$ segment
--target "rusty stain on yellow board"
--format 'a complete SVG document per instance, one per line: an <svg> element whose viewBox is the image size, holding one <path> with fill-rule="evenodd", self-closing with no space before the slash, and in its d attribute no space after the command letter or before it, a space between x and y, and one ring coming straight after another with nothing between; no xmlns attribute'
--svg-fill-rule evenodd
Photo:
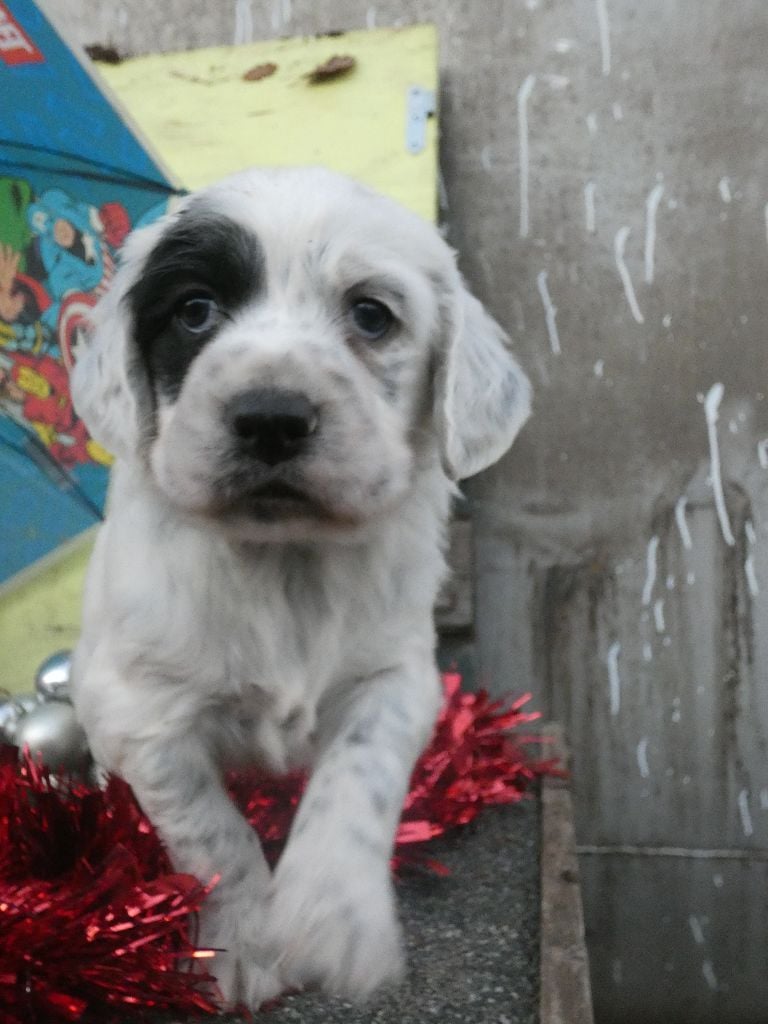
<svg viewBox="0 0 768 1024"><path fill-rule="evenodd" d="M250 165L321 164L349 174L393 197L428 219L434 218L436 201L437 132L435 121L428 121L425 150L414 156L405 149L408 90L413 86L437 90L437 40L433 25L419 25L398 29L348 32L341 37L289 39L134 58L117 65L100 65L101 73L169 170L185 187L196 188ZM354 67L345 74L313 85L309 76L336 55L354 57ZM256 81L243 80L250 68L275 64L275 72Z"/></svg>

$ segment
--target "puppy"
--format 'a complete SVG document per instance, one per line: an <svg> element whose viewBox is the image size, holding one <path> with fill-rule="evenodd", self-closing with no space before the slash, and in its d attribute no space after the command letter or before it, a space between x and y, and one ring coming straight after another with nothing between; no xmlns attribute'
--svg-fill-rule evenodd
<svg viewBox="0 0 768 1024"><path fill-rule="evenodd" d="M322 169L243 172L184 200L179 210L129 237L113 284L94 314L94 330L78 355L72 383L75 405L94 437L117 456L108 507L87 578L82 635L74 658L74 700L97 761L128 781L179 869L206 881L219 876L202 916L200 943L218 949L213 968L225 1001L257 1006L286 988L318 984L327 992L358 1000L402 975L403 957L389 867L394 835L412 767L430 734L440 701L431 608L444 573L445 528L455 480L474 474L504 454L529 413L529 384L507 349L503 332L464 287L452 253L432 226L363 186ZM255 835L225 795L222 769L252 762L275 774L303 765L312 773L283 854L271 872Z"/></svg>

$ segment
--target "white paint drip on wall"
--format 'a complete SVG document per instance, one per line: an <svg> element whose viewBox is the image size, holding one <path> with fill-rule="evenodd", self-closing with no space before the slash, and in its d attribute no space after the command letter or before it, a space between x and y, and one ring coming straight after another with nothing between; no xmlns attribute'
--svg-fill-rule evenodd
<svg viewBox="0 0 768 1024"><path fill-rule="evenodd" d="M235 0L235 24L233 38L233 45L240 45L252 42L254 31L251 6L251 0Z"/></svg>
<svg viewBox="0 0 768 1024"><path fill-rule="evenodd" d="M607 653L607 663L609 682L609 703L611 715L615 717L620 712L621 688L621 682L619 673L618 662L621 651L621 645L619 641L615 641L611 645Z"/></svg>
<svg viewBox="0 0 768 1024"><path fill-rule="evenodd" d="M527 238L530 230L529 213L529 140L528 103L536 81L536 75L530 74L526 78L518 91L517 98L519 145L520 201L520 216L519 233L521 238Z"/></svg>
<svg viewBox="0 0 768 1024"><path fill-rule="evenodd" d="M668 591L673 591L676 585L676 581L673 574L668 574L665 581L665 586Z"/></svg>
<svg viewBox="0 0 768 1024"><path fill-rule="evenodd" d="M642 650L643 660L646 662L651 662L653 659L653 649L651 643L647 641L643 641Z"/></svg>
<svg viewBox="0 0 768 1024"><path fill-rule="evenodd" d="M716 991L718 987L717 977L716 977L712 963L709 959L702 962L702 974L708 987L713 991Z"/></svg>
<svg viewBox="0 0 768 1024"><path fill-rule="evenodd" d="M768 438L767 438L757 442L757 455L759 463L762 469L768 469Z"/></svg>
<svg viewBox="0 0 768 1024"><path fill-rule="evenodd" d="M718 189L721 199L724 203L729 204L732 200L732 196L729 177L725 176L718 181Z"/></svg>
<svg viewBox="0 0 768 1024"><path fill-rule="evenodd" d="M516 322L516 327L519 333L523 333L526 329L525 312L521 299L516 295L512 297L513 310Z"/></svg>
<svg viewBox="0 0 768 1024"><path fill-rule="evenodd" d="M624 259L626 243L631 230L627 225L617 231L614 244L615 261L632 315L636 322L640 324L644 324L644 317L638 305L636 297L629 272Z"/></svg>
<svg viewBox="0 0 768 1024"><path fill-rule="evenodd" d="M492 171L493 166L492 159L492 146L489 144L483 146L480 152L480 161L483 168L488 172Z"/></svg>
<svg viewBox="0 0 768 1024"><path fill-rule="evenodd" d="M641 776L644 780L650 777L650 771L647 756L647 750L649 741L648 737L643 737L638 744L636 752L638 768Z"/></svg>
<svg viewBox="0 0 768 1024"><path fill-rule="evenodd" d="M745 575L750 595L754 598L759 595L760 590L755 568L754 553L750 550L745 558L744 567ZM751 520L746 520L744 528L746 537L750 548L754 546L756 542L756 534L754 526Z"/></svg>
<svg viewBox="0 0 768 1024"><path fill-rule="evenodd" d="M768 810L768 789L764 788L760 790L759 798L760 802L760 809L764 811Z"/></svg>
<svg viewBox="0 0 768 1024"><path fill-rule="evenodd" d="M553 48L558 54L565 54L571 52L576 45L574 39L563 37L554 41Z"/></svg>
<svg viewBox="0 0 768 1024"><path fill-rule="evenodd" d="M612 106L612 111L613 117L616 122L619 122L623 120L623 108L621 104L615 101Z"/></svg>
<svg viewBox="0 0 768 1024"><path fill-rule="evenodd" d="M586 229L588 233L593 234L596 232L596 221L595 198L596 186L594 181L588 181L584 188L585 218Z"/></svg>
<svg viewBox="0 0 768 1024"><path fill-rule="evenodd" d="M656 223L658 207L664 192L664 185L659 182L651 191L646 199L645 208L646 214L644 259L645 279L646 283L651 284L654 279L655 248L656 234Z"/></svg>
<svg viewBox="0 0 768 1024"><path fill-rule="evenodd" d="M705 945L705 939L701 922L697 916L693 914L689 916L689 925L694 941L697 945Z"/></svg>
<svg viewBox="0 0 768 1024"><path fill-rule="evenodd" d="M681 713L680 709L681 701L680 696L675 696L672 701L672 712L670 717L671 723L678 724L681 720Z"/></svg>
<svg viewBox="0 0 768 1024"><path fill-rule="evenodd" d="M604 376L604 370L605 364L603 359L598 359L593 367L594 376L601 380Z"/></svg>
<svg viewBox="0 0 768 1024"><path fill-rule="evenodd" d="M664 598L659 598L654 602L653 609L654 621L656 632L660 634L665 632L664 603L665 605Z"/></svg>
<svg viewBox="0 0 768 1024"><path fill-rule="evenodd" d="M716 509L724 541L730 546L734 546L735 540L732 532L725 501L722 481L719 449L716 424L718 420L719 408L724 392L723 384L717 381L709 390L704 401L710 451L710 473Z"/></svg>
<svg viewBox="0 0 768 1024"><path fill-rule="evenodd" d="M375 29L377 25L377 10L373 5L367 8L366 17L366 27L369 31Z"/></svg>
<svg viewBox="0 0 768 1024"><path fill-rule="evenodd" d="M657 554L659 543L659 535L653 535L649 540L646 551L646 575L642 593L642 597L641 602L644 607L650 606L654 586L656 581L657 571Z"/></svg>
<svg viewBox="0 0 768 1024"><path fill-rule="evenodd" d="M683 546L686 550L691 550L693 545L690 531L686 519L687 497L683 494L678 500L675 505L674 511L676 524L680 535Z"/></svg>
<svg viewBox="0 0 768 1024"><path fill-rule="evenodd" d="M271 14L271 27L274 32L279 32L283 25L283 17L282 0L273 0Z"/></svg>
<svg viewBox="0 0 768 1024"><path fill-rule="evenodd" d="M548 272L542 269L537 276L537 286L542 303L544 308L546 325L550 343L551 351L556 355L560 354L561 350L556 321L557 308L553 303L548 288L547 282Z"/></svg>
<svg viewBox="0 0 768 1024"><path fill-rule="evenodd" d="M549 73L542 76L547 85L554 90L561 90L565 88L569 85L571 80L567 76Z"/></svg>
<svg viewBox="0 0 768 1024"><path fill-rule="evenodd" d="M739 792L737 800L742 829L744 836L748 838L752 836L754 830L749 805L749 793L745 788Z"/></svg>
<svg viewBox="0 0 768 1024"><path fill-rule="evenodd" d="M723 888L724 884L724 879L721 873L715 873L713 876L713 885L717 888Z"/></svg>
<svg viewBox="0 0 768 1024"><path fill-rule="evenodd" d="M593 112L589 112L586 117L586 122L588 134L593 137L597 134L598 126L597 115Z"/></svg>
<svg viewBox="0 0 768 1024"><path fill-rule="evenodd" d="M609 75L611 70L611 57L610 28L606 0L595 0L599 34L601 54L601 60L602 74L605 76Z"/></svg>

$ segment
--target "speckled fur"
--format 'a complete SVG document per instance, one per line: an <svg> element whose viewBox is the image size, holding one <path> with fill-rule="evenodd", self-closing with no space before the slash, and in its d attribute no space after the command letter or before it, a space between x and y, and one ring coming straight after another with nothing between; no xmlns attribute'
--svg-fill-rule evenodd
<svg viewBox="0 0 768 1024"><path fill-rule="evenodd" d="M79 355L72 386L78 408L94 436L118 454L105 524L99 535L87 582L83 630L74 663L74 700L97 759L129 781L180 869L220 881L207 902L200 941L222 949L213 966L225 1000L258 1006L287 986L314 985L357 1000L399 977L404 965L388 862L409 774L433 726L440 695L434 659L433 601L444 572L444 532L455 480L478 471L505 452L528 414L528 383L508 352L503 333L463 287L451 252L434 229L395 204L339 176L321 170L247 171L186 202L235 220L259 237L267 273L261 293L227 321L192 362L174 399L153 391L138 354L127 295L143 273L148 257L183 211L131 236L116 281L96 313L93 338ZM257 471L234 456L220 408L247 381L306 392L323 412L311 452L280 469L318 501L323 514L298 509L272 521L251 519L236 502L238 488ZM222 791L221 767L249 761L276 772L304 764L312 773L283 856L271 873L254 835ZM397 306L398 332L381 346L360 344L339 312L351 288L383 288Z"/></svg>

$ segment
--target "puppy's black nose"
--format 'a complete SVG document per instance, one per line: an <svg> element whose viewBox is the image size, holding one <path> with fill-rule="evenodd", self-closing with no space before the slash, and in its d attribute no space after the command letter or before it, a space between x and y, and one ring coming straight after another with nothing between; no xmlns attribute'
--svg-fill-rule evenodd
<svg viewBox="0 0 768 1024"><path fill-rule="evenodd" d="M231 430L242 447L261 461L271 466L291 459L300 453L317 426L317 415L314 407L306 395L296 392L271 389L259 389L241 393L226 406L225 415Z"/></svg>

